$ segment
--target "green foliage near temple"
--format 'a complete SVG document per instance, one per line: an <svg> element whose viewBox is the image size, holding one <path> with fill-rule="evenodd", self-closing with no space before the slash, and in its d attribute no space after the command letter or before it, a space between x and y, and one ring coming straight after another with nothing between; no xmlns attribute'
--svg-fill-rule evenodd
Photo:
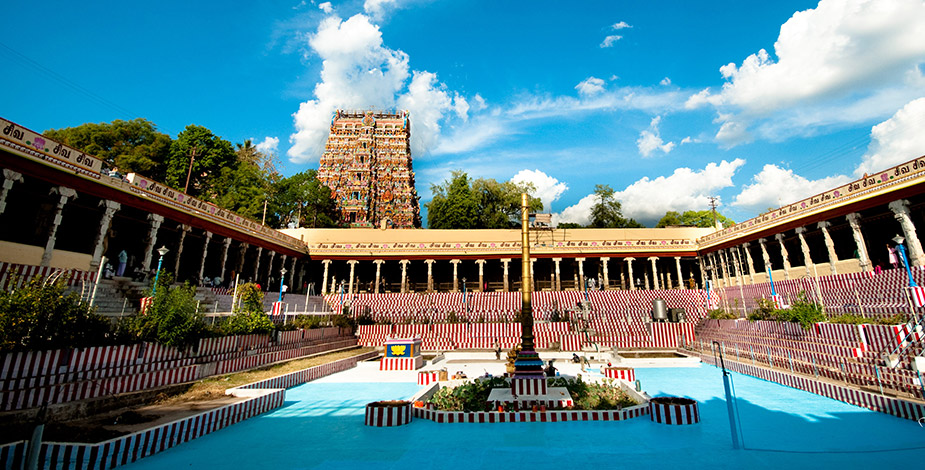
<svg viewBox="0 0 925 470"><path fill-rule="evenodd" d="M814 323L827 321L827 319L819 305L809 300L804 290L798 294L797 300L787 309L776 309L772 300L766 299L755 299L758 305L756 309L751 313L747 317L749 321L756 321L760 320L771 321L778 321L799 323L804 330L808 330L812 327Z"/></svg>
<svg viewBox="0 0 925 470"><path fill-rule="evenodd" d="M206 334L207 329L200 314L195 296L195 288L188 284L172 286L173 280L171 275L162 271L158 276L156 291L153 295L153 301L147 308L144 314L138 314L126 320L126 327L131 335L137 340L142 341L155 342L165 345L180 348L186 348L192 346L202 337Z"/></svg>
<svg viewBox="0 0 925 470"><path fill-rule="evenodd" d="M110 343L113 339L110 324L106 319L93 313L93 309L74 292L67 292L63 282L45 282L40 278L35 278L24 286L8 291L0 291L0 351L21 350L39 350L82 347Z"/></svg>
<svg viewBox="0 0 925 470"><path fill-rule="evenodd" d="M606 185L596 185L594 193L596 200L591 209L591 220L588 227L595 228L643 228L644 226L632 218L628 219L623 217L621 204L614 196L615 192L610 186Z"/></svg>
<svg viewBox="0 0 925 470"><path fill-rule="evenodd" d="M656 223L656 228L661 228L671 226L690 226L708 228L714 226L714 212L707 210L697 211L689 210L682 213L674 211L669 211ZM735 222L719 213L715 213L716 221L722 224L723 228L735 225Z"/></svg>
<svg viewBox="0 0 925 470"><path fill-rule="evenodd" d="M255 283L247 283L238 286L238 291L240 298L240 304L234 307L233 315L221 323L218 328L222 333L230 335L239 334L248 334L269 333L274 330L274 324L264 312L263 304L264 294Z"/></svg>
<svg viewBox="0 0 925 470"><path fill-rule="evenodd" d="M503 229L520 227L521 194L533 192L534 188L529 184L521 185L510 182L499 182L493 179L470 179L466 172L454 171L450 179L431 186L433 197L430 203L426 204L428 211L428 227L434 229ZM530 212L542 211L542 202L537 198L531 196L529 200Z"/></svg>
<svg viewBox="0 0 925 470"><path fill-rule="evenodd" d="M609 381L601 383L597 382L584 382L579 375L575 378L555 377L547 380L547 387L566 387L571 396L576 410L614 410L639 404L619 386Z"/></svg>
<svg viewBox="0 0 925 470"><path fill-rule="evenodd" d="M143 119L128 121L117 120L110 123L90 123L70 128L44 131L46 136L102 159L107 167L123 174L135 172L164 183L182 192L189 178L187 193L254 220L263 221L265 208L265 223L272 227L335 227L339 225L339 213L335 208L329 189L318 181L316 171L310 170L284 178L277 172L275 156L258 150L250 140L234 145L203 126L189 125L174 139L157 131L155 124Z"/></svg>
<svg viewBox="0 0 925 470"><path fill-rule="evenodd" d="M738 318L734 313L725 311L724 309L719 308L717 309L713 309L708 312L708 318L713 319L733 319L733 320Z"/></svg>

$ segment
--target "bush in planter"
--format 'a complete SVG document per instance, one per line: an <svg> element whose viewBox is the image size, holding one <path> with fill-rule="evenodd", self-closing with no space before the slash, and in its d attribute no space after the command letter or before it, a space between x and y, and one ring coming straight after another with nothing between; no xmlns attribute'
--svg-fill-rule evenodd
<svg viewBox="0 0 925 470"><path fill-rule="evenodd" d="M502 377L494 377L490 379L479 379L453 387L444 387L435 392L429 401L434 404L437 409L443 411L467 411L471 412L482 411L490 411L491 407L488 403L489 394L493 388L509 388L507 381Z"/></svg>
<svg viewBox="0 0 925 470"><path fill-rule="evenodd" d="M241 300L241 305L234 308L234 314L219 325L218 330L222 333L228 335L259 334L268 334L274 330L275 326L263 309L263 302L264 294L256 284L252 283L239 285L238 289Z"/></svg>
<svg viewBox="0 0 925 470"><path fill-rule="evenodd" d="M890 317L881 317L873 318L865 317L855 314L844 314L828 318L828 323L847 324L856 324L854 325L867 324L896 325L908 322L906 315L900 314L894 315Z"/></svg>
<svg viewBox="0 0 925 470"><path fill-rule="evenodd" d="M312 315L298 315L289 324L293 325L295 328L310 329L315 329L325 327L326 320L324 317Z"/></svg>
<svg viewBox="0 0 925 470"><path fill-rule="evenodd" d="M164 345L182 348L191 346L208 332L203 322L203 317L197 310L198 306L195 297L195 288L187 283L181 286L171 286L174 277L162 271L158 277L156 293L152 302L147 308L144 314L137 314L126 320L126 327L137 340L156 342Z"/></svg>
<svg viewBox="0 0 925 470"><path fill-rule="evenodd" d="M8 291L0 291L0 351L8 350L72 348L104 344L110 341L113 336L110 323L104 318L93 313L88 303L82 301L76 292L67 292L63 281L44 284L44 279L36 277L23 287Z"/></svg>
<svg viewBox="0 0 925 470"><path fill-rule="evenodd" d="M734 313L728 312L720 308L719 308L708 311L708 317L711 319L735 319L738 317Z"/></svg>

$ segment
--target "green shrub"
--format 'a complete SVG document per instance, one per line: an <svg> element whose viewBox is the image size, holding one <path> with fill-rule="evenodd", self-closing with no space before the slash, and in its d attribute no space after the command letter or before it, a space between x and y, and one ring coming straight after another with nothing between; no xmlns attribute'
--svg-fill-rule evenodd
<svg viewBox="0 0 925 470"><path fill-rule="evenodd" d="M238 290L240 297L240 305L235 307L232 315L218 326L218 330L222 333L228 335L259 334L268 334L274 330L275 326L263 309L263 302L264 294L256 284L248 283L239 286Z"/></svg>
<svg viewBox="0 0 925 470"><path fill-rule="evenodd" d="M888 317L880 317L874 318L866 317L856 314L844 314L828 318L828 323L848 324L871 324L892 325L896 325L908 322L906 315L902 314L898 314Z"/></svg>
<svg viewBox="0 0 925 470"><path fill-rule="evenodd" d="M794 301L790 308L778 311L783 321L799 323L804 330L808 330L812 327L814 323L826 321L826 318L822 311L821 307L817 304L808 300L805 291L801 291L796 301Z"/></svg>
<svg viewBox="0 0 925 470"><path fill-rule="evenodd" d="M187 284L172 287L173 277L162 271L158 278L156 293L152 302L147 308L144 314L137 314L126 321L127 327L134 337L139 340L159 343L164 345L182 348L191 346L208 333L203 321L203 316L197 311L198 307L195 297L195 288Z"/></svg>
<svg viewBox="0 0 925 470"><path fill-rule="evenodd" d="M42 278L34 278L23 287L9 291L0 292L0 350L36 350L81 347L104 344L112 340L113 330L108 320L94 313L88 303L81 301L78 294L74 292L67 292L63 281L45 284Z"/></svg>
<svg viewBox="0 0 925 470"><path fill-rule="evenodd" d="M297 328L308 329L315 329L323 327L327 322L326 318L314 315L300 315L295 317L289 324L293 325Z"/></svg>
<svg viewBox="0 0 925 470"><path fill-rule="evenodd" d="M731 312L727 312L720 308L708 311L708 317L711 319L737 319L737 316Z"/></svg>

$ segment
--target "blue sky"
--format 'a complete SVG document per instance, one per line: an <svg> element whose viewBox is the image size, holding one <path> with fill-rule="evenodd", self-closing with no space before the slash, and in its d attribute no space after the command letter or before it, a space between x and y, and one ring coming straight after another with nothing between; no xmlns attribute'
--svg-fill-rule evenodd
<svg viewBox="0 0 925 470"><path fill-rule="evenodd" d="M430 187L458 168L475 177L532 181L557 220L586 222L595 184L609 184L623 203L625 214L651 225L668 210L706 209L708 196L721 197L721 211L738 221L860 176L925 154L925 40L925 2L918 0L559 2L383 0L317 2L291 0L259 2L19 2L4 6L5 32L0 42L0 115L38 131L143 116L174 137L188 124L204 125L234 143L250 138L279 156L284 175L316 167L334 108L410 109L414 162L422 203L430 200Z"/></svg>

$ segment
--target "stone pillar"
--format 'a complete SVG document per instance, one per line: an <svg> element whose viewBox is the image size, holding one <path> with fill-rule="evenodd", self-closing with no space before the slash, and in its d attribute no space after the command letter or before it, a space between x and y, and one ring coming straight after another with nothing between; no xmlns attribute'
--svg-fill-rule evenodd
<svg viewBox="0 0 925 470"><path fill-rule="evenodd" d="M733 272L730 268L729 263L729 259L727 256L726 250L717 250L717 256L719 260L724 282L724 286L733 286L733 280L731 274Z"/></svg>
<svg viewBox="0 0 925 470"><path fill-rule="evenodd" d="M721 276L716 259L715 252L707 253L707 257L710 269L709 272L710 272L709 276L714 288L724 287L719 279Z"/></svg>
<svg viewBox="0 0 925 470"><path fill-rule="evenodd" d="M260 245L257 248L256 261L255 259L253 278L253 282L258 283L258 278L260 263L263 249Z"/></svg>
<svg viewBox="0 0 925 470"><path fill-rule="evenodd" d="M94 248L91 256L90 269L94 274L98 270L103 253L104 242L110 229L113 216L121 207L119 203L108 200L101 200L99 206L104 208L104 210L97 233L95 237Z"/></svg>
<svg viewBox="0 0 925 470"><path fill-rule="evenodd" d="M456 259L449 260L453 266L453 283L452 292L459 292L458 277L458 266L461 261L462 260Z"/></svg>
<svg viewBox="0 0 925 470"><path fill-rule="evenodd" d="M408 289L407 280L407 267L411 260L404 259L399 261L402 269L402 275L400 289L401 293L406 293Z"/></svg>
<svg viewBox="0 0 925 470"><path fill-rule="evenodd" d="M609 257L603 257L599 259L602 261L603 274L604 286L602 286L602 289L605 290L609 289L609 276L608 267Z"/></svg>
<svg viewBox="0 0 925 470"><path fill-rule="evenodd" d="M743 276L741 266L740 258L737 247L731 247L727 250L730 252L730 257L733 262L736 279L740 286L744 284L743 280Z"/></svg>
<svg viewBox="0 0 925 470"><path fill-rule="evenodd" d="M633 267L632 263L636 259L632 257L627 257L629 258L625 258L628 267L629 285L629 290L635 290L635 281L633 271Z"/></svg>
<svg viewBox="0 0 925 470"><path fill-rule="evenodd" d="M324 267L324 271L322 284L321 289L321 295L326 295L328 291L327 287L329 268L332 261L327 259L322 261Z"/></svg>
<svg viewBox="0 0 925 470"><path fill-rule="evenodd" d="M280 268L279 272L286 268L286 262L288 259L288 255L282 253L280 261ZM281 279L278 284L280 290L284 282L286 276L281 275ZM288 273L290 280L294 276L294 272L290 271Z"/></svg>
<svg viewBox="0 0 925 470"><path fill-rule="evenodd" d="M745 253L745 257L746 259L750 284L755 284L755 278L754 280L755 273L753 259L751 255L749 247L750 247L750 243L745 243L741 246L743 246Z"/></svg>
<svg viewBox="0 0 925 470"><path fill-rule="evenodd" d="M350 267L350 271L348 287L348 296L352 296L354 292L354 285L355 267L358 262L357 260L349 260L348 263Z"/></svg>
<svg viewBox="0 0 925 470"><path fill-rule="evenodd" d="M509 264L512 259L500 259L503 264L503 292L509 292Z"/></svg>
<svg viewBox="0 0 925 470"><path fill-rule="evenodd" d="M175 276L179 276L179 269L181 260L181 256L184 248L184 243L186 235L191 231L192 227L188 225L184 224L180 224L180 236L176 255L175 260L174 272Z"/></svg>
<svg viewBox="0 0 925 470"><path fill-rule="evenodd" d="M147 220L151 223L146 238L146 247L142 265L147 274L153 267L151 266L155 244L157 239L157 233L164 220L164 217L156 214L147 214Z"/></svg>
<svg viewBox="0 0 925 470"><path fill-rule="evenodd" d="M761 250L763 262L764 271L766 271L770 268L773 270L770 260L769 254L768 253L766 244L767 240L764 238L758 239Z"/></svg>
<svg viewBox="0 0 925 470"><path fill-rule="evenodd" d="M484 265L487 261L483 259L475 260L479 267L479 283L478 292L484 292L486 291L484 283Z"/></svg>
<svg viewBox="0 0 925 470"><path fill-rule="evenodd" d="M3 169L3 175L4 179L2 184L2 188L0 188L0 215L5 211L7 195L15 182L23 182L22 174L8 169Z"/></svg>
<svg viewBox="0 0 925 470"><path fill-rule="evenodd" d="M579 283L578 290L580 291L584 289L586 285L584 273L583 268L583 263L585 260L585 258L575 258L578 264L578 275Z"/></svg>
<svg viewBox="0 0 925 470"><path fill-rule="evenodd" d="M805 227L799 227L795 230L797 234L800 241L801 247L802 252L804 256L804 265L806 273L806 276L813 276L813 271L811 268L813 264L809 247L806 242L803 234L807 231Z"/></svg>
<svg viewBox="0 0 925 470"><path fill-rule="evenodd" d="M705 286L708 279L704 265L708 262L702 256L698 256L697 260L697 264L699 268L701 275L701 286Z"/></svg>
<svg viewBox="0 0 925 470"><path fill-rule="evenodd" d="M301 287L301 283L294 282L298 279L301 279L300 275L297 279L296 272L297 274L296 267L297 257L293 255L290 271L291 273L289 277L291 286L290 291Z"/></svg>
<svg viewBox="0 0 925 470"><path fill-rule="evenodd" d="M681 262L680 264L681 257L678 256L674 257L674 258L676 262L676 270L678 278L679 288L679 289L683 289L684 287L684 283L683 276L681 268Z"/></svg>
<svg viewBox="0 0 925 470"><path fill-rule="evenodd" d="M785 280L790 280L789 271L791 267L788 253L784 244L784 237L783 233L775 234L775 239L779 241L783 262L784 276Z"/></svg>
<svg viewBox="0 0 925 470"><path fill-rule="evenodd" d="M229 280L225 280L226 269L226 265L228 257L228 253L232 240L229 236L224 239L222 254L220 264L220 270L219 277L225 285L229 285Z"/></svg>
<svg viewBox="0 0 925 470"><path fill-rule="evenodd" d="M530 261L530 273L531 287L532 291L536 291L536 278L534 275L534 267L536 260L536 258L531 258Z"/></svg>
<svg viewBox="0 0 925 470"><path fill-rule="evenodd" d="M662 285L663 289L670 289L672 284L671 283L670 272L671 271L667 270L662 273L662 281L663 279Z"/></svg>
<svg viewBox="0 0 925 470"><path fill-rule="evenodd" d="M274 260L276 255L276 251L269 251L268 267L267 268L268 271L267 286L265 286L267 292L270 288L270 281L274 271Z"/></svg>
<svg viewBox="0 0 925 470"><path fill-rule="evenodd" d="M658 280L658 273L657 266L656 261L657 263L658 257L652 257L647 258L651 262L652 277L654 290L659 290L660 288Z"/></svg>
<svg viewBox="0 0 925 470"><path fill-rule="evenodd" d="M41 266L48 267L50 263L56 240L56 232L62 220L62 212L64 207L71 198L76 198L77 194L75 190L62 186L55 186L50 191L50 195L58 195L58 200L46 243L44 252L41 261Z"/></svg>
<svg viewBox="0 0 925 470"><path fill-rule="evenodd" d="M917 236L916 229L911 220L908 200L897 200L889 203L888 207L894 212L894 216L901 226L904 234L910 266L922 267L925 262L925 258L920 240Z"/></svg>
<svg viewBox="0 0 925 470"><path fill-rule="evenodd" d="M433 263L436 261L432 259L428 259L424 261L427 265L427 292L434 292L434 283L432 269Z"/></svg>
<svg viewBox="0 0 925 470"><path fill-rule="evenodd" d="M860 267L862 271L871 271L871 264L866 245L860 226L861 216L859 213L849 213L846 217L852 230L853 237L856 244L857 252L859 257Z"/></svg>
<svg viewBox="0 0 925 470"><path fill-rule="evenodd" d="M838 259L836 251L835 252L834 242L827 229L831 224L829 221L818 222L817 227L821 230L824 237L826 248L827 248L831 274L837 274L836 265Z"/></svg>
<svg viewBox="0 0 925 470"><path fill-rule="evenodd" d="M380 287L380 283L381 267L385 261L381 259L373 260L376 267L374 294L379 294Z"/></svg>
<svg viewBox="0 0 925 470"><path fill-rule="evenodd" d="M555 266L555 284L554 289L557 291L561 291L560 267L560 263L563 258L552 258Z"/></svg>
<svg viewBox="0 0 925 470"><path fill-rule="evenodd" d="M202 258L198 276L199 285L203 285L203 280L204 270L206 262L209 244L211 240L212 233L206 230L205 233Z"/></svg>

